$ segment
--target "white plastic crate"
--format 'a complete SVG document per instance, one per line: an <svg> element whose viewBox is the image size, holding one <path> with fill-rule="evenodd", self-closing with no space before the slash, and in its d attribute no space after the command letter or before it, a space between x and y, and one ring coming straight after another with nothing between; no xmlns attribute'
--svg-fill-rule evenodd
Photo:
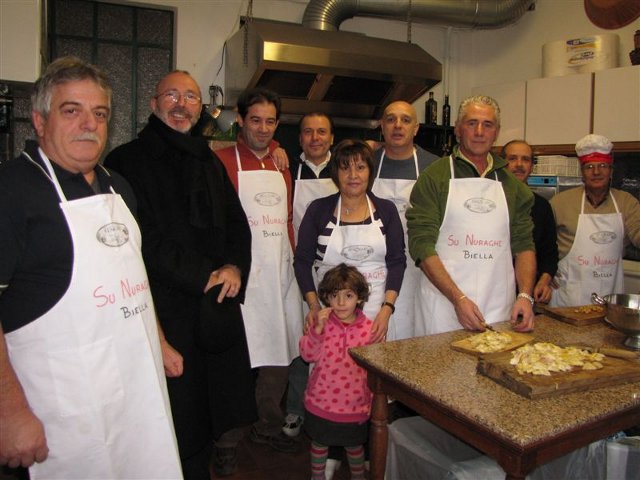
<svg viewBox="0 0 640 480"><path fill-rule="evenodd" d="M541 175L574 176L579 176L581 175L579 162L577 157L569 157L557 155L552 155L550 156L538 156L536 165L534 165L532 174Z"/></svg>

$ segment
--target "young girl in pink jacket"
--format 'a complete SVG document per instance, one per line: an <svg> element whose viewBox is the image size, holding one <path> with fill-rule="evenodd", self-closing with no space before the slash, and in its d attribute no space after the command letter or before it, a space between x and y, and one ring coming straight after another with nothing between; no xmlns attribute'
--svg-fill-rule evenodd
<svg viewBox="0 0 640 480"><path fill-rule="evenodd" d="M327 272L319 285L318 295L322 303L330 306L318 312L318 320L300 340L300 352L304 360L315 363L305 393L304 403L306 412L304 427L311 438L311 458L312 480L325 479L325 468L329 446L345 446L353 480L364 479L364 444L368 437L368 425L372 396L367 384L367 373L354 362L348 352L350 348L370 344L373 321L367 318L360 309L369 297L369 287L367 281L355 267L340 264Z"/></svg>

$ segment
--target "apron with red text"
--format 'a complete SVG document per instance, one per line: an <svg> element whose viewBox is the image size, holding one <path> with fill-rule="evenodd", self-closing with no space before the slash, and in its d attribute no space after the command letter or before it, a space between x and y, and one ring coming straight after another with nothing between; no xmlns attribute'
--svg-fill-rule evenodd
<svg viewBox="0 0 640 480"><path fill-rule="evenodd" d="M252 263L242 311L246 332L252 368L264 366L288 366L298 354L298 342L303 333L302 298L293 272L293 256L288 234L287 221L288 217L286 184L280 171L266 170L242 171L239 153L236 147L238 175L238 194L248 219L252 236Z"/></svg>
<svg viewBox="0 0 640 480"><path fill-rule="evenodd" d="M341 263L356 267L369 283L369 298L362 309L369 319L374 320L379 312L385 297L387 269L386 264L386 240L379 227L374 220L371 202L367 196L367 201L371 223L356 225L351 224L340 226L341 210L341 197L338 199L336 225L329 239L323 260L319 264L316 274L318 283L321 281L327 271Z"/></svg>
<svg viewBox="0 0 640 480"><path fill-rule="evenodd" d="M436 245L436 251L446 270L463 293L478 306L488 324L509 319L515 296L515 281L510 244L510 229L509 214L502 184L498 181L485 178L454 178L453 157L450 157L451 176L446 209ZM452 303L423 275L420 280L420 291L416 298L416 336L461 329Z"/></svg>
<svg viewBox="0 0 640 480"><path fill-rule="evenodd" d="M10 359L33 412L44 424L49 456L45 461L30 468L30 479L178 479L182 476L166 385L153 302L140 249L141 238L137 223L120 196L114 193L67 201L49 160L40 152L60 199L60 205L68 225L73 243L73 262L71 282L63 297L43 316L6 336Z"/></svg>
<svg viewBox="0 0 640 480"><path fill-rule="evenodd" d="M622 217L614 197L610 194L617 213L607 214L584 214L585 195L583 192L581 210L579 217L574 241L568 254L559 261L556 281L559 285L558 289L554 290L550 305L559 307L578 306L591 304L591 293L595 292L601 296L617 293L624 293L624 280L621 260L623 249L624 225Z"/></svg>
<svg viewBox="0 0 640 480"><path fill-rule="evenodd" d="M412 261L408 251L408 242L406 213L409 203L410 194L419 174L417 154L414 148L413 156L415 164L416 179L395 179L379 177L386 152L383 149L377 174L373 184L372 191L378 197L390 200L394 203L398 211L404 232L406 263L401 290L395 303L395 311L390 320L387 340L406 339L414 336L414 315L415 311L414 300L417 293L418 283L423 273Z"/></svg>
<svg viewBox="0 0 640 480"><path fill-rule="evenodd" d="M293 225L296 244L298 240L298 230L305 213L309 205L313 200L327 196L336 193L338 190L335 184L331 178L300 179L301 175L302 165L300 164L298 168L297 177L295 180L295 185L293 201Z"/></svg>

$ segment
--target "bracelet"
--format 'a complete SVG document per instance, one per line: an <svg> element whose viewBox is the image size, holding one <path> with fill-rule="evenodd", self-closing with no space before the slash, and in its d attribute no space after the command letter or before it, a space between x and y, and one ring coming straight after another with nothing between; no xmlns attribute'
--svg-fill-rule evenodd
<svg viewBox="0 0 640 480"><path fill-rule="evenodd" d="M522 292L520 293L518 293L517 298L523 298L529 301L531 304L533 306L535 302L534 298L530 295L526 293Z"/></svg>
<svg viewBox="0 0 640 480"><path fill-rule="evenodd" d="M314 307L320 309L320 305L319 302L314 302L308 305L310 310L314 309Z"/></svg>
<svg viewBox="0 0 640 480"><path fill-rule="evenodd" d="M457 299L454 304L454 305L458 303L460 303L458 302L464 299L468 297L467 296L463 294L464 295L462 295L458 298Z"/></svg>
<svg viewBox="0 0 640 480"><path fill-rule="evenodd" d="M386 301L382 303L381 307L387 306L391 308L392 314L395 313L395 306L393 303Z"/></svg>

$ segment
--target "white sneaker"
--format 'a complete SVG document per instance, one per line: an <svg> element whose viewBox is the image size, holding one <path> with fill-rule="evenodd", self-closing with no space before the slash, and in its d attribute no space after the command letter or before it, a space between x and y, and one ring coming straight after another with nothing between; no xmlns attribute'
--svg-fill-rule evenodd
<svg viewBox="0 0 640 480"><path fill-rule="evenodd" d="M332 479L334 475L339 469L341 465L341 461L336 459L328 458L326 462L325 473L326 480L332 480Z"/></svg>
<svg viewBox="0 0 640 480"><path fill-rule="evenodd" d="M282 432L286 435L290 437L297 437L300 433L303 422L303 418L301 416L294 414L287 414L284 424L282 428Z"/></svg>

